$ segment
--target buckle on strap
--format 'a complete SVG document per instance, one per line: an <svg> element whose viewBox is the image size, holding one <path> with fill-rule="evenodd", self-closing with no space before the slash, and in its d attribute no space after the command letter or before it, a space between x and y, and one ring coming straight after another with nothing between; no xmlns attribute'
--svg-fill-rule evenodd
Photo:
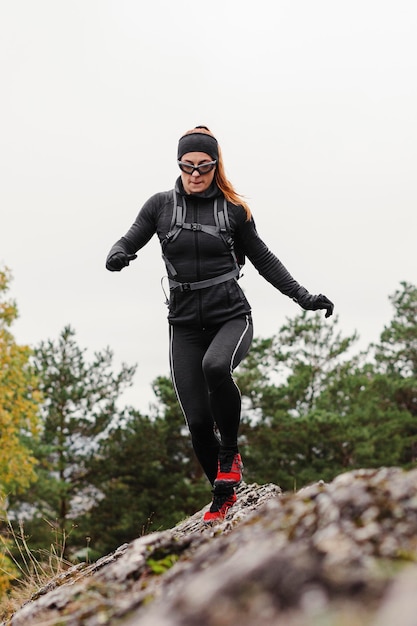
<svg viewBox="0 0 417 626"><path fill-rule="evenodd" d="M207 288L212 286L217 285L232 279L237 279L241 270L237 267L231 271L219 276L204 280L200 281L182 283L169 278L169 284L171 290L178 289L182 292L187 291L192 291Z"/></svg>
<svg viewBox="0 0 417 626"><path fill-rule="evenodd" d="M201 231L202 229L202 225L198 223L191 223L190 226L192 231Z"/></svg>

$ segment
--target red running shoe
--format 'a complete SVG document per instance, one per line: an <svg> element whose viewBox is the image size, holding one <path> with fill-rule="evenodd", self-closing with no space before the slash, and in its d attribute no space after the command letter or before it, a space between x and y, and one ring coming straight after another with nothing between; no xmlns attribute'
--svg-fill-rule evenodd
<svg viewBox="0 0 417 626"><path fill-rule="evenodd" d="M204 514L203 521L206 523L219 520L223 520L226 515L227 511L237 502L237 497L234 491L231 493L224 493L214 494L213 501L209 510Z"/></svg>
<svg viewBox="0 0 417 626"><path fill-rule="evenodd" d="M229 450L222 450L219 452L218 471L214 484L216 487L223 486L237 486L241 483L242 479L243 465L240 454Z"/></svg>

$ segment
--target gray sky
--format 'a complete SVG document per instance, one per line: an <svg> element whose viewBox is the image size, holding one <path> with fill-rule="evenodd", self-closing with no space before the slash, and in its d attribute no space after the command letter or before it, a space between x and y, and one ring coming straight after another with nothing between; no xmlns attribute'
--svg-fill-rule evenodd
<svg viewBox="0 0 417 626"><path fill-rule="evenodd" d="M44 339L56 339L66 323L75 327L79 344L92 351L111 346L117 363L139 364L135 384L125 400L145 412L153 398L150 383L158 375L168 373L166 308L159 282L165 271L155 236L132 266L120 273L108 273L103 265L110 246L127 230L145 200L155 192L172 188L177 175L176 156L177 139L186 130L200 123L210 126L221 144L229 177L251 206L260 235L300 283L314 293L323 292L335 302L340 329L345 335L357 330L364 346L376 340L393 315L388 299L403 279L416 284L417 136L417 4L413 1L325 0L214 0L204 3L185 0L36 0L0 0L1 137L0 142L0 263L10 267L14 276L11 292L21 312L13 331L18 342L33 345ZM270 286L248 262L242 284L253 307L256 335L271 336L298 307Z"/></svg>

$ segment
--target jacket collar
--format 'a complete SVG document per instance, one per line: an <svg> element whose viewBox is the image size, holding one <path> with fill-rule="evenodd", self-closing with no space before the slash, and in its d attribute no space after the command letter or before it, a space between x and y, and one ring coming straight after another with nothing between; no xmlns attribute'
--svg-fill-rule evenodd
<svg viewBox="0 0 417 626"><path fill-rule="evenodd" d="M214 179L209 188L202 193L192 194L187 194L183 186L182 180L180 175L176 181L175 186L175 190L181 195L187 198L194 198L211 199L217 197L222 196L222 193Z"/></svg>

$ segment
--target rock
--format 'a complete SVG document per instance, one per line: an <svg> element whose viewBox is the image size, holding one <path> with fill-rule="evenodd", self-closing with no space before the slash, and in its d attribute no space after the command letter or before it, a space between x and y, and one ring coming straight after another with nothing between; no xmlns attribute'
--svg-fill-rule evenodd
<svg viewBox="0 0 417 626"><path fill-rule="evenodd" d="M411 574L401 574L402 566L417 559L417 470L406 472L395 467L344 473L328 484L321 482L295 492L283 494L277 485L242 485L238 491L238 501L221 523L206 526L201 519L207 507L170 530L141 537L92 565L73 568L38 592L32 600L15 613L10 622L11 626L54 624L73 626L94 626L112 624L127 626L266 626L276 622L292 626L304 626L322 618L330 626L343 624L368 625L375 619L375 626L389 626L383 617L398 603L409 604L409 615L416 614L416 587ZM411 626L412 621L402 623L396 616L395 626Z"/></svg>
<svg viewBox="0 0 417 626"><path fill-rule="evenodd" d="M415 565L406 568L396 579L377 613L376 619L373 621L372 626L393 626L394 624L402 626L415 626L417 622L417 568Z"/></svg>

